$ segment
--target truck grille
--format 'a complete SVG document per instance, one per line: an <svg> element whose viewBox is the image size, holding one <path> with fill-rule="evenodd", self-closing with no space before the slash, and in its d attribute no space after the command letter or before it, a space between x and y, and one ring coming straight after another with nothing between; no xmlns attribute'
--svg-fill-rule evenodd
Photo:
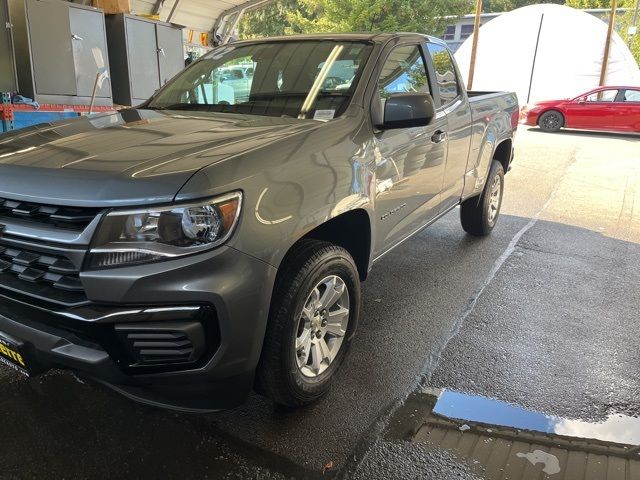
<svg viewBox="0 0 640 480"><path fill-rule="evenodd" d="M58 228L80 231L84 230L95 217L100 209L84 208L80 208L29 203L0 198L0 224L2 219L20 219L35 223L54 225Z"/></svg>
<svg viewBox="0 0 640 480"><path fill-rule="evenodd" d="M86 303L87 299L79 275L79 269L65 253L65 249L51 248L44 252L24 247L23 243L14 239L2 238L0 242L0 288L25 295L42 301L46 301L65 306L73 306ZM83 250L70 250L78 258L85 254ZM45 245L38 248L46 249Z"/></svg>
<svg viewBox="0 0 640 480"><path fill-rule="evenodd" d="M10 292L25 297L24 302L47 303L68 307L82 305L88 302L79 274L88 248L89 230L102 209L53 205L19 201L0 197L0 293Z"/></svg>
<svg viewBox="0 0 640 480"><path fill-rule="evenodd" d="M79 279L79 272L69 260L63 257L41 254L26 250L10 248L4 246L0 246L0 273L9 272L16 275L22 280L30 282L45 282L50 284L55 288L71 291L82 291L83 288Z"/></svg>

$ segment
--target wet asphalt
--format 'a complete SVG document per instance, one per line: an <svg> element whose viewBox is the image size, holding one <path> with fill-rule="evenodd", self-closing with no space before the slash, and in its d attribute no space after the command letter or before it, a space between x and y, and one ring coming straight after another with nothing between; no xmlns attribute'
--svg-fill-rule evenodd
<svg viewBox="0 0 640 480"><path fill-rule="evenodd" d="M99 386L79 382L68 373L54 372L28 381L5 369L0 369L0 478L317 478L324 477L367 478L480 478L464 460L425 444L412 444L384 437L388 418L418 385L447 388L494 398L552 415L594 421L616 412L640 417L640 354L637 315L640 293L640 137L578 133L547 134L520 129L513 171L506 178L506 195L499 224L489 238L475 239L463 234L456 210L394 251L377 263L364 287L362 318L352 349L327 397L307 409L291 411L275 408L257 394L236 410L210 415L187 415L136 405Z"/></svg>

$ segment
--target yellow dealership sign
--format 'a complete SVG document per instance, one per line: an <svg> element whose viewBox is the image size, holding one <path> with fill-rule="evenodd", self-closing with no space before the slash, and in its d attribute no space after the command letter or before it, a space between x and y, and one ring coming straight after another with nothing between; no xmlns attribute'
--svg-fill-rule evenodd
<svg viewBox="0 0 640 480"><path fill-rule="evenodd" d="M22 357L19 353L12 349L7 346L0 341L0 354L9 360L18 364L26 368L26 366Z"/></svg>

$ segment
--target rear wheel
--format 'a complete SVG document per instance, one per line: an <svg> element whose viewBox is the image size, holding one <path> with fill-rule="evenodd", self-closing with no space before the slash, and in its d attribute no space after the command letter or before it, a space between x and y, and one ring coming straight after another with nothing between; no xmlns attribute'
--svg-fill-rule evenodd
<svg viewBox="0 0 640 480"><path fill-rule="evenodd" d="M495 159L492 164L484 190L481 196L467 199L461 204L460 211L460 218L463 229L469 234L477 236L484 236L489 234L496 224L500 211L504 187L504 170L502 164Z"/></svg>
<svg viewBox="0 0 640 480"><path fill-rule="evenodd" d="M538 124L540 128L544 131L549 132L556 132L560 130L564 125L564 116L560 112L553 110L544 113L539 117Z"/></svg>
<svg viewBox="0 0 640 480"><path fill-rule="evenodd" d="M344 359L358 319L360 303L360 285L357 269L351 255L344 249L330 243L316 240L305 240L295 247L284 261L276 281L268 325L256 379L257 390L277 403L286 406L302 406L317 400L329 390L332 378Z"/></svg>

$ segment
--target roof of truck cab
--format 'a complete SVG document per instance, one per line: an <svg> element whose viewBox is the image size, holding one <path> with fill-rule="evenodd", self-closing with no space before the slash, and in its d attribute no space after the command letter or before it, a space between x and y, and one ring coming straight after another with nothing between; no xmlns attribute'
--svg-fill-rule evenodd
<svg viewBox="0 0 640 480"><path fill-rule="evenodd" d="M437 43L442 43L442 41L434 37L418 33L401 32L399 33L338 33L316 34L309 34L282 36L259 38L236 41L234 44L282 41L308 40L359 41L363 41L379 43L384 43L389 40L394 38L409 37L422 37L430 41Z"/></svg>

